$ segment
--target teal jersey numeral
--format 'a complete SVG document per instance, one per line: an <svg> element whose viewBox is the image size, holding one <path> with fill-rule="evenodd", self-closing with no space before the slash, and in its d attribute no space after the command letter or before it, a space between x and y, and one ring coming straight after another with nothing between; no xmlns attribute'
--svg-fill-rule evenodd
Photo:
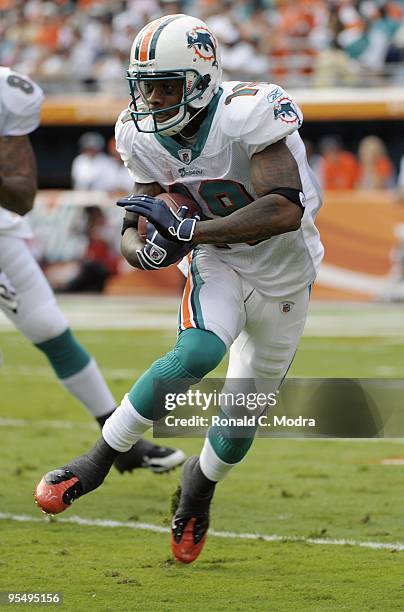
<svg viewBox="0 0 404 612"><path fill-rule="evenodd" d="M200 183L199 194L205 201L211 213L218 216L227 216L233 212L247 205L254 200L252 197L245 189L243 185L237 182L229 180L216 180L207 180Z"/></svg>
<svg viewBox="0 0 404 612"><path fill-rule="evenodd" d="M202 181L199 187L198 192L199 196L203 199L212 215L224 217L239 209L251 203L254 199L246 190L243 185L235 181L229 180L214 179ZM179 193L193 200L191 193L185 185L181 183L175 183L169 186L169 192Z"/></svg>

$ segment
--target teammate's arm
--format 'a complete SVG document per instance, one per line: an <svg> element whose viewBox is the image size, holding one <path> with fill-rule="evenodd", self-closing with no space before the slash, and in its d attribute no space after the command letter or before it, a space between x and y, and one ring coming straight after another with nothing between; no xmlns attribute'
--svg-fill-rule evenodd
<svg viewBox="0 0 404 612"><path fill-rule="evenodd" d="M235 212L227 217L199 222L195 226L195 230L192 240L193 244L226 243L240 243L263 239L299 229L301 222L302 210L297 204L278 194L269 194L272 190L283 187L298 190L302 190L301 180L296 162L283 139L269 146L261 152L252 156L250 169L251 181L259 198L246 207Z"/></svg>
<svg viewBox="0 0 404 612"><path fill-rule="evenodd" d="M0 136L0 201L2 207L23 216L32 209L37 188L37 178L35 157L28 136L23 135L21 136Z"/></svg>
<svg viewBox="0 0 404 612"><path fill-rule="evenodd" d="M136 268L143 269L138 259L137 252L135 251L142 249L144 245L139 236L136 228L138 215L127 211L125 217L128 224L134 224L134 227L128 227L123 234L121 242L121 252L123 256L130 265ZM164 191L158 183L134 183L133 194L145 195L149 195L153 197L157 196Z"/></svg>

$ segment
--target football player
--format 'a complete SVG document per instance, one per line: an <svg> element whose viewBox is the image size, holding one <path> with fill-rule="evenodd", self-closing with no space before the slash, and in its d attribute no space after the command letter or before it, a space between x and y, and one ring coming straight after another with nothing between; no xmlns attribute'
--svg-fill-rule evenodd
<svg viewBox="0 0 404 612"><path fill-rule="evenodd" d="M42 90L32 80L5 67L0 67L0 308L29 341L46 355L57 376L66 389L80 401L96 419L101 427L117 406L95 361L79 343L70 330L67 321L57 305L54 294L25 242L31 237L30 227L24 216L32 208L36 191L36 172L35 161L28 135L38 127L43 97ZM136 445L117 458L115 465L120 472L131 471L136 468L147 467L156 472L164 472L181 464L186 459L182 451L157 446L141 439Z"/></svg>
<svg viewBox="0 0 404 612"><path fill-rule="evenodd" d="M153 243L167 251L162 266L174 261L189 250L189 272L180 310L179 335L174 349L156 361L137 381L105 425L97 445L86 454L44 477L39 496L51 492L61 500L67 480L75 498L101 484L116 456L129 448L165 412L163 404L155 406L153 388L158 381L175 394L202 378L220 363L226 352L230 350L226 387L243 385L242 381L266 379L277 388L290 366L304 328L311 288L324 253L314 221L321 202L318 185L307 163L305 149L298 132L303 116L295 101L278 85L265 83L221 82L220 56L216 38L204 22L182 14L165 16L143 27L133 43L127 76L132 96L131 106L120 115L116 127L117 148L135 183L135 193L117 203L126 208L121 251L132 266L148 268ZM187 564L197 557L207 536L210 504L217 484L244 458L252 443L256 427L251 427L241 436L221 425L210 428L200 456L188 459L183 468L181 496L172 523L171 545L176 559ZM202 220L173 214L158 196L162 191L181 192L197 202L204 216ZM144 246L136 232L137 215L145 216L157 231Z"/></svg>

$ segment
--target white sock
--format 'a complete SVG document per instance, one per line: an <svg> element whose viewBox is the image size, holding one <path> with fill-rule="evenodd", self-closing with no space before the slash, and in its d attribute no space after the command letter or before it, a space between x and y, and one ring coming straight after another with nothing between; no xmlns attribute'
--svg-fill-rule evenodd
<svg viewBox="0 0 404 612"><path fill-rule="evenodd" d="M210 480L217 482L224 479L232 468L238 464L229 464L223 461L218 457L211 444L207 436L199 459L201 469L204 475Z"/></svg>
<svg viewBox="0 0 404 612"><path fill-rule="evenodd" d="M103 437L107 444L117 451L122 452L128 451L139 438L153 425L153 421L145 418L138 413L131 403L126 393L120 405L106 421L102 430Z"/></svg>
<svg viewBox="0 0 404 612"><path fill-rule="evenodd" d="M116 407L116 403L94 359L91 359L89 363L79 372L67 378L61 379L62 383L70 393L74 395L87 409L94 417L102 416L113 411Z"/></svg>

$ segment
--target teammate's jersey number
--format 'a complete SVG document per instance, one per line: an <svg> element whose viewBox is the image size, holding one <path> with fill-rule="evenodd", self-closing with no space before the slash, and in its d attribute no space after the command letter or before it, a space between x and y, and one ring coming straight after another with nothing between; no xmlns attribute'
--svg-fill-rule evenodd
<svg viewBox="0 0 404 612"><path fill-rule="evenodd" d="M230 180L212 179L214 180L206 180L201 182L198 191L199 196L203 199L212 215L224 217L245 206L252 202L254 198L246 191L243 185L237 182ZM180 193L192 199L192 195L184 184L176 183L169 187L169 191Z"/></svg>
<svg viewBox="0 0 404 612"><path fill-rule="evenodd" d="M25 93L29 94L33 93L34 89L33 85L28 81L22 77L18 75L10 74L7 79L7 83L12 87L19 89Z"/></svg>

